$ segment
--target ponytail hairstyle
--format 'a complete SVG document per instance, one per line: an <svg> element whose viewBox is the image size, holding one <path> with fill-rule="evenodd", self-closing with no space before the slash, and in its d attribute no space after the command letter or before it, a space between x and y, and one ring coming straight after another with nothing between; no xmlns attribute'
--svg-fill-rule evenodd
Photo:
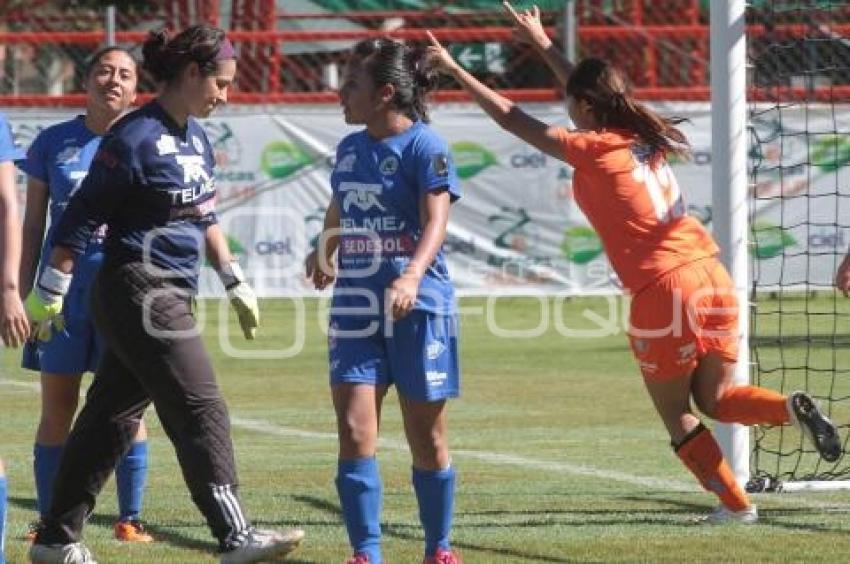
<svg viewBox="0 0 850 564"><path fill-rule="evenodd" d="M650 162L654 163L670 154L685 157L690 153L690 146L686 136L675 126L687 120L683 118L665 118L634 100L631 96L626 78L620 71L605 61L595 58L586 58L577 65L570 75L566 87L566 94L577 100L583 100L588 103L597 122L602 127L623 129L633 133L649 148Z"/></svg>
<svg viewBox="0 0 850 564"><path fill-rule="evenodd" d="M172 83L190 63L197 63L202 76L208 76L216 72L218 62L228 49L232 59L232 47L226 38L223 30L209 25L194 25L173 36L166 28L151 31L142 48L143 56L143 68L150 73L156 82Z"/></svg>
<svg viewBox="0 0 850 564"><path fill-rule="evenodd" d="M393 107L413 120L429 121L426 94L436 88L438 75L427 67L425 58L426 50L408 46L401 42L385 37L364 39L352 48L352 61L363 64L376 87L381 87L390 83L395 89L395 95L392 101Z"/></svg>

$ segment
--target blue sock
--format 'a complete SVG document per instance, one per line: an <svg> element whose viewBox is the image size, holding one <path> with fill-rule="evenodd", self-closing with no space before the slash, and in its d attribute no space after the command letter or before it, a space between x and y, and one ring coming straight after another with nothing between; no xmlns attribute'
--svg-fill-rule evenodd
<svg viewBox="0 0 850 564"><path fill-rule="evenodd" d="M37 498L37 505L40 517L46 516L49 510L52 498L52 490L61 457L65 445L48 446L36 443L34 447L34 470Z"/></svg>
<svg viewBox="0 0 850 564"><path fill-rule="evenodd" d="M116 467L116 481L120 516L120 520L125 521L138 519L141 511L148 466L148 445L146 440L133 443L125 456L121 459Z"/></svg>
<svg viewBox="0 0 850 564"><path fill-rule="evenodd" d="M412 480L419 506L419 513L425 536L425 556L433 556L438 547L446 550L450 550L449 537L452 523L456 474L454 467L450 466L444 470L434 471L422 470L412 467Z"/></svg>
<svg viewBox="0 0 850 564"><path fill-rule="evenodd" d="M368 555L371 564L378 564L382 562L380 546L381 538L380 520L382 500L382 485L376 457L351 460L339 460L336 484L349 539L355 553L364 553Z"/></svg>
<svg viewBox="0 0 850 564"><path fill-rule="evenodd" d="M0 564L5 564L5 533L6 517L7 495L7 480L5 475L0 476Z"/></svg>

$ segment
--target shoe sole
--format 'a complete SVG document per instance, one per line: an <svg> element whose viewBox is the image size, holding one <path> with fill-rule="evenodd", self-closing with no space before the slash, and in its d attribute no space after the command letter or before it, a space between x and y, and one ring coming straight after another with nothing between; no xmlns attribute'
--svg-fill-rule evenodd
<svg viewBox="0 0 850 564"><path fill-rule="evenodd" d="M835 425L824 415L820 411L813 401L805 394L799 393L792 396L792 406L801 430L813 444L823 459L828 462L835 462L841 457L842 451L840 440Z"/></svg>
<svg viewBox="0 0 850 564"><path fill-rule="evenodd" d="M241 560L238 562L246 562L279 561L298 548L305 535L304 531L299 530L295 530L282 535L281 539L275 544L256 551L252 556L250 560Z"/></svg>
<svg viewBox="0 0 850 564"><path fill-rule="evenodd" d="M752 525L757 524L759 518L753 519L735 519L715 520L707 517L697 519L697 524L708 526L742 525Z"/></svg>
<svg viewBox="0 0 850 564"><path fill-rule="evenodd" d="M719 519L715 518L711 515L706 515L695 519L694 522L699 525L708 526L742 525L753 525L758 523L759 519L758 515L752 516L753 517L739 518L730 517L723 519Z"/></svg>

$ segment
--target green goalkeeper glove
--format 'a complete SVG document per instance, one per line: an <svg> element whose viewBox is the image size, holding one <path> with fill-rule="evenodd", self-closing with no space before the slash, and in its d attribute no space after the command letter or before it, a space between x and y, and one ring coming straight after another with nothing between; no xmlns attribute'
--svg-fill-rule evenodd
<svg viewBox="0 0 850 564"><path fill-rule="evenodd" d="M62 315L64 296L67 292L72 278L72 274L67 274L47 265L37 283L25 300L25 308L32 324L32 334L42 341L50 341L54 331L63 331L65 327L64 319Z"/></svg>
<svg viewBox="0 0 850 564"><path fill-rule="evenodd" d="M256 331L259 326L259 319L260 315L257 298L253 290L245 280L244 274L238 263L234 261L227 265L218 272L219 276L227 291L227 295L236 312L241 328L246 339L251 340L255 338Z"/></svg>

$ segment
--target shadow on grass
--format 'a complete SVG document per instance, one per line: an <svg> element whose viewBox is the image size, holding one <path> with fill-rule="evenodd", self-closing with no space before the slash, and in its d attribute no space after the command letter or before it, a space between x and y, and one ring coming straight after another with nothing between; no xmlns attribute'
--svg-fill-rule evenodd
<svg viewBox="0 0 850 564"><path fill-rule="evenodd" d="M544 562L560 564L580 564L601 563L601 560L578 559L537 554L533 552L507 548L496 548L468 542L453 541L452 546L459 549L462 554L466 551L474 551L512 559L512 561L521 561ZM338 505L329 502L324 499L310 496L294 496L293 500L307 505L313 508L335 516L341 520L341 511ZM383 535L403 540L422 540L421 535L408 532L409 526L400 526L387 522L382 523ZM454 529L467 529L469 525L456 525Z"/></svg>
<svg viewBox="0 0 850 564"><path fill-rule="evenodd" d="M784 521L782 517L790 517L810 518L822 520L826 512L824 507L804 505L805 501L801 500L801 505L796 507L773 508L759 511L759 518L758 525L777 527L797 532L804 531L813 532L847 534L849 528L820 523L802 523L798 521ZM700 516L710 513L714 508L701 504L696 504L673 499L660 499L654 498L653 503L661 503L673 508L676 513L695 513ZM621 499L646 503L647 499L635 496L626 496ZM847 515L850 511L842 507L840 512L829 511L829 514L840 515ZM680 523L685 526L705 526L693 521L685 522Z"/></svg>
<svg viewBox="0 0 850 564"><path fill-rule="evenodd" d="M145 528L155 539L156 543L167 544L174 547L210 554L217 554L218 543L212 540L206 541L178 533L171 528L145 522ZM89 519L86 525L92 525L106 529L111 530L114 523L115 516L94 514ZM35 516L37 512L37 505L35 499L23 497L9 497L8 502L18 507L32 511ZM314 561L294 559L290 557L286 561L295 564L313 564ZM206 529L202 516L198 513L198 527ZM182 521L179 526L187 526Z"/></svg>

